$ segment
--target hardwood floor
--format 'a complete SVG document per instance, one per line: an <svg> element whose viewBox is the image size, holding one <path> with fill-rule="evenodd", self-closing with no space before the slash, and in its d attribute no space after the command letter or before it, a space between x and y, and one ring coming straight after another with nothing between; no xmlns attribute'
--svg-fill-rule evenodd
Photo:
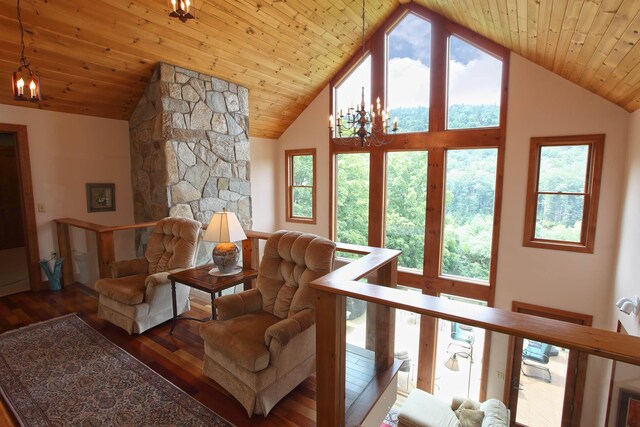
<svg viewBox="0 0 640 427"><path fill-rule="evenodd" d="M196 399L237 426L315 426L316 415L315 388L315 377L310 377L276 405L267 417L255 415L249 419L243 407L217 384L202 374L203 342L198 333L199 323L186 320L179 321L172 336L169 335L170 321L139 335L130 336L125 331L97 318L97 296L95 291L76 283L58 292L43 291L33 293L27 292L0 298L0 333L65 314L74 312L103 335ZM210 315L210 308L202 298L191 298L192 309L188 314L194 317L205 318ZM17 425L3 403L0 412L0 425Z"/></svg>

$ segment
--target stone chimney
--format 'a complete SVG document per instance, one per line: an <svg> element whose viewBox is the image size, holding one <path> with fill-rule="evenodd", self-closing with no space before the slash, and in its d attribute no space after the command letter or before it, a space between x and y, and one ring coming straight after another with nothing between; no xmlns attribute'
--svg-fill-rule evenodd
<svg viewBox="0 0 640 427"><path fill-rule="evenodd" d="M236 213L245 230L252 227L249 145L248 136L248 89L220 79L160 62L147 86L129 122L134 212L136 222L157 220L167 216L179 216L195 219L207 225L214 211L225 209Z"/></svg>

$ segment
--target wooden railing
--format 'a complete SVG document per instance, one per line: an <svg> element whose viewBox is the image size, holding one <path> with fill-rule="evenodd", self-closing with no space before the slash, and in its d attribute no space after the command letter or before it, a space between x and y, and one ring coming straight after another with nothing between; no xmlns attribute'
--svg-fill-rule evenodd
<svg viewBox="0 0 640 427"><path fill-rule="evenodd" d="M70 233L70 227L74 227L94 232L96 236L99 271L99 278L110 277L110 265L115 259L114 232L119 231L151 227L155 225L156 221L142 223L129 225L113 226L105 226L78 220L69 218L55 219L58 241L58 252L60 257L64 258L67 262L62 269L63 284L67 285L74 282Z"/></svg>
<svg viewBox="0 0 640 427"><path fill-rule="evenodd" d="M640 337L620 334L611 331L489 307L462 303L432 296L394 289L396 274L395 270L397 255L374 247L374 250L361 259L316 280L310 285L318 291L317 316L317 335L318 343L316 384L317 392L317 425L323 427L338 427L352 424L354 420L345 418L344 382L345 376L345 297L353 297L378 306L405 310L422 315L456 322L518 337L530 339L598 356L640 366ZM366 283L355 281L377 267L383 272L380 284ZM393 356L391 347L388 357Z"/></svg>
<svg viewBox="0 0 640 427"><path fill-rule="evenodd" d="M361 406L345 414L346 296L367 301L367 347L375 352L375 364L379 371L394 364L394 328L393 309L401 309L422 315L461 323L517 337L526 338L606 358L640 366L640 338L600 329L489 307L468 304L397 289L397 261L400 251L338 243L336 250L363 255L313 282L311 286L317 290L317 370L316 379L317 401L317 424L322 427L331 427L360 424L367 414L369 407ZM115 260L113 231L152 227L156 222L110 227L69 219L57 219L57 225L60 255L71 259L69 226L96 232L101 277L109 276L109 262ZM269 238L269 233L246 231L247 239L242 242L243 264L257 269L259 262L259 241ZM73 281L72 268L68 266L64 271L65 284ZM363 277L369 278L369 283L358 282Z"/></svg>

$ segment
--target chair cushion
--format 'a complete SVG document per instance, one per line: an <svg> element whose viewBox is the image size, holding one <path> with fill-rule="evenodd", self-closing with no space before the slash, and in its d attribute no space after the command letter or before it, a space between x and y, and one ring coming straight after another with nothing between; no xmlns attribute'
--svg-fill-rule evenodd
<svg viewBox="0 0 640 427"><path fill-rule="evenodd" d="M411 393L406 401L400 409L398 417L399 422L398 426L425 427L457 427L460 425L457 417L449 405L430 394L418 389L414 389Z"/></svg>
<svg viewBox="0 0 640 427"><path fill-rule="evenodd" d="M226 320L212 321L203 324L200 329L200 335L209 345L216 346L218 351L242 367L252 372L257 372L263 370L269 365L270 355L268 348L265 343L265 331L271 326L281 320L278 316L265 312L244 315Z"/></svg>
<svg viewBox="0 0 640 427"><path fill-rule="evenodd" d="M95 285L96 289L99 293L104 295L123 304L130 305L141 304L144 298L146 274L141 274L137 275L129 276L114 279L108 278L98 280Z"/></svg>
<svg viewBox="0 0 640 427"><path fill-rule="evenodd" d="M285 318L304 309L315 307L314 290L308 286L310 282L332 271L335 252L335 244L329 240L310 234L304 234L299 232L277 231L267 240L262 261L260 265L257 286L262 296L262 309L281 318Z"/></svg>
<svg viewBox="0 0 640 427"><path fill-rule="evenodd" d="M153 274L167 271L179 268L190 268L193 263L193 259L197 246L201 224L198 222L187 218L175 217L169 217L158 221L149 238L145 255L149 265L148 273Z"/></svg>
<svg viewBox="0 0 640 427"><path fill-rule="evenodd" d="M482 423L482 427L501 427L509 425L509 414L504 403L497 399L488 399L480 405L480 410L484 412L484 418Z"/></svg>

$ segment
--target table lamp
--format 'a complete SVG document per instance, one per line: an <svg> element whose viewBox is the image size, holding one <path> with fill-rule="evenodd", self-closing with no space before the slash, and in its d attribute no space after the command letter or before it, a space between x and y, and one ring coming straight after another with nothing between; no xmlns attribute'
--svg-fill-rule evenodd
<svg viewBox="0 0 640 427"><path fill-rule="evenodd" d="M210 222L206 230L203 240L217 243L212 252L212 257L217 269L211 269L210 274L217 276L225 276L235 274L242 270L237 266L240 250L233 242L244 240L247 238L236 216L233 212L228 212L223 208L223 212L214 212Z"/></svg>

